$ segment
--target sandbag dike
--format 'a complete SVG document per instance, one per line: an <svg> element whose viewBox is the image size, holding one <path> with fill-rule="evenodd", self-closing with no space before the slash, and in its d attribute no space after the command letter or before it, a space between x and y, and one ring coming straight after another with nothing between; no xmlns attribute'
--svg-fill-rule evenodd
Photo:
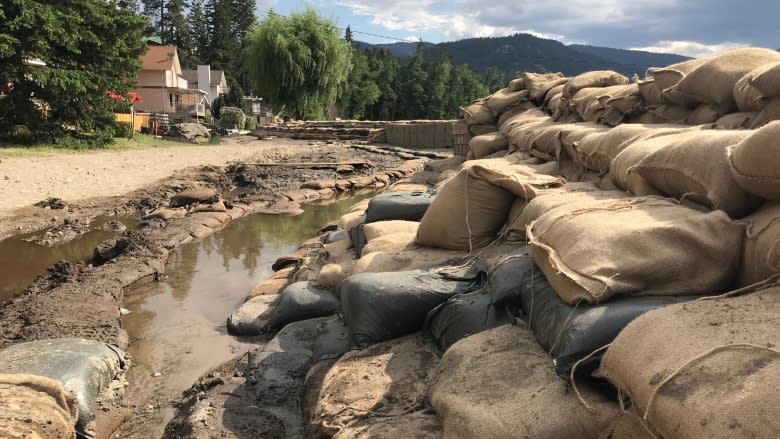
<svg viewBox="0 0 780 439"><path fill-rule="evenodd" d="M145 216L138 230L130 231L99 245L92 260L85 262L63 262L52 267L30 287L0 304L0 348L23 346L19 343L70 337L106 343L124 349L129 342L122 327L120 313L123 297L138 286L154 281L164 275L166 261L170 253L181 244L204 237L219 230L232 220L254 213L297 214L300 203L331 198L363 189L376 190L421 170L423 161L403 160L396 155L358 150L336 145L321 145L292 155L279 152L272 164L267 155L258 159L258 163L239 163L222 168L212 167L188 170L160 184L105 203L102 208L120 212L134 211L141 206ZM97 437L107 437L126 414L128 404L106 398L98 402L96 426ZM332 181L337 178L346 181L338 188L316 191L299 188L308 180ZM335 163L360 162L358 166L351 165L337 172ZM78 213L81 204L72 202L71 207ZM87 214L96 212L94 206Z"/></svg>
<svg viewBox="0 0 780 439"><path fill-rule="evenodd" d="M463 108L463 119L478 139L467 160L428 161L426 181L437 189L418 225L392 224L399 218L369 216L368 203L358 205L298 256L300 280L332 294L322 303L340 302L339 347L352 346L341 358L336 348L322 358L312 353L296 388L283 402L300 407L298 421L272 437L296 436L303 428L307 437L673 437L776 437L778 432L772 422L760 419L780 406L770 378L777 354L771 322L776 318L776 219L777 129L772 113L779 88L764 88L780 59L775 51L742 49L719 56L650 70L645 79L632 82L613 72L590 72L571 79L554 74L523 74L502 91ZM397 291L386 283L395 276L422 285L444 266L464 268L473 257L487 264L484 276L460 291L456 282L425 292ZM174 432L194 425L195 397L171 425ZM228 405L213 401L226 389L221 384L201 396L202 404L230 411ZM282 290L279 298L264 298L263 318L273 316L277 299L300 296ZM746 288L757 282L770 287L746 296ZM246 370L232 366L219 372L241 375ZM287 427L279 415L263 418ZM219 418L207 418L205 424L220 425ZM372 322L380 329L366 336ZM379 284L384 296L370 289Z"/></svg>

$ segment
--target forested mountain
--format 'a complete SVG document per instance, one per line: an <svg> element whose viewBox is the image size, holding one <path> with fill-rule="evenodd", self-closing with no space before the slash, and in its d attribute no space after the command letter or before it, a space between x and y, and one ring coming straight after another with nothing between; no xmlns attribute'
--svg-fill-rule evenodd
<svg viewBox="0 0 780 439"><path fill-rule="evenodd" d="M666 54L583 45L566 45L554 40L540 38L529 34L516 34L511 36L486 38L473 38L438 44L425 44L426 50L431 51L445 49L456 64L467 64L473 69L484 72L492 67L510 76L523 71L540 71L561 72L567 75L573 75L592 70L614 70L630 76L635 73L643 76L649 66L666 66L689 58L680 55ZM410 56L416 51L417 43L399 43L373 45L365 43L359 43L367 48L385 48L394 55L403 58Z"/></svg>

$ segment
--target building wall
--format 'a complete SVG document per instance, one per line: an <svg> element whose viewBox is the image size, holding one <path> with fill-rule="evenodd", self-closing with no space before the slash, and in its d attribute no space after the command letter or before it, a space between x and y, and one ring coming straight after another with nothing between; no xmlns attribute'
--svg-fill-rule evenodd
<svg viewBox="0 0 780 439"><path fill-rule="evenodd" d="M142 87L178 87L178 81L177 77L172 70L167 70L163 71L157 70L142 70L138 77L138 85Z"/></svg>
<svg viewBox="0 0 780 439"><path fill-rule="evenodd" d="M175 95L175 89L169 89L144 87L140 87L136 90L139 94L143 102L136 104L137 111L141 112L160 113L166 113L175 112L175 106L176 102ZM169 95L173 95L173 105L171 105Z"/></svg>

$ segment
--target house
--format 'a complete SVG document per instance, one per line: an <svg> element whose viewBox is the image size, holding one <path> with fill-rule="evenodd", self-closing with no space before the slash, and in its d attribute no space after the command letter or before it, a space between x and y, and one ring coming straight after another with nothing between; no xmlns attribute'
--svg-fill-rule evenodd
<svg viewBox="0 0 780 439"><path fill-rule="evenodd" d="M164 113L175 121L179 121L206 116L207 91L190 88L186 79L183 75L176 47L168 45L156 45L150 43L147 51L142 58L142 69L138 77L138 85L136 91L143 101L137 104L137 112Z"/></svg>
<svg viewBox="0 0 780 439"><path fill-rule="evenodd" d="M198 89L207 92L206 98L209 105L220 95L228 93L229 89L226 80L225 72L221 70L211 70L209 65L198 65L196 70L185 70L181 73L187 81L190 89Z"/></svg>

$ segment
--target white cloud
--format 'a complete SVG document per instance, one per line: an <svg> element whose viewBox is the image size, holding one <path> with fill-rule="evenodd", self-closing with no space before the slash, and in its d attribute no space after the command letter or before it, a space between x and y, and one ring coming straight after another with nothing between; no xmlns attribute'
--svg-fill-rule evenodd
<svg viewBox="0 0 780 439"><path fill-rule="evenodd" d="M717 44L706 44L693 41L665 41L659 41L653 45L645 47L634 47L633 50L640 50L652 52L667 53L673 53L698 58L716 55L735 49L748 46L747 44L736 42L725 42Z"/></svg>
<svg viewBox="0 0 780 439"><path fill-rule="evenodd" d="M266 11L276 7L277 3L278 3L277 0L256 0L256 9L259 11Z"/></svg>

